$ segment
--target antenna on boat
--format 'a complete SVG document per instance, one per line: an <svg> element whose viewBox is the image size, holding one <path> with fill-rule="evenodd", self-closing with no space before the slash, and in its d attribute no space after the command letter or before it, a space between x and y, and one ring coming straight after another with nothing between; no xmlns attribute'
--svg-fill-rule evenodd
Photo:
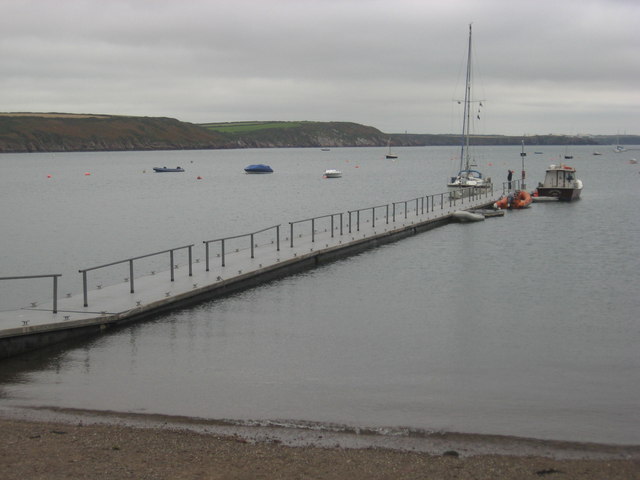
<svg viewBox="0 0 640 480"><path fill-rule="evenodd" d="M522 162L521 177L521 189L526 189L525 179L526 175L525 170L525 160L526 154L524 151L524 139L522 139L522 149L521 154L520 152Z"/></svg>

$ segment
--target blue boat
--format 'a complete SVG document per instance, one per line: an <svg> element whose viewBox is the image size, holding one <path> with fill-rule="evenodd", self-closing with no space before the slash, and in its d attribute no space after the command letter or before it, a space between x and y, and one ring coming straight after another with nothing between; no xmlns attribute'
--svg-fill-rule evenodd
<svg viewBox="0 0 640 480"><path fill-rule="evenodd" d="M246 167L245 167L244 171L247 173L256 174L273 173L273 169L270 166L262 164L256 164L254 165L250 165Z"/></svg>
<svg viewBox="0 0 640 480"><path fill-rule="evenodd" d="M184 172L185 170L181 167L179 166L174 168L170 168L165 166L166 167L153 167L153 170L158 173L163 172Z"/></svg>

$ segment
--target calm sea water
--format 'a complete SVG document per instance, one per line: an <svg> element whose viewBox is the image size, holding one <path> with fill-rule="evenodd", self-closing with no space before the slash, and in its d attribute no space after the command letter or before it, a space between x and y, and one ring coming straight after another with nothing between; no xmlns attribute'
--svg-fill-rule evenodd
<svg viewBox="0 0 640 480"><path fill-rule="evenodd" d="M51 406L183 415L213 419L307 421L367 427L399 427L618 443L640 443L640 381L638 272L640 268L639 165L628 164L634 153L593 155L593 147L576 147L572 163L585 185L582 200L571 204L541 204L476 224L453 224L239 294L166 315L48 354L0 362L0 403L5 406ZM81 290L79 269L204 240L245 233L276 224L440 192L455 168L455 148L398 148L399 161L385 160L383 148L315 150L311 149L119 153L0 155L3 223L0 276L63 273L61 293ZM7 310L49 297L49 281L0 282L0 309ZM481 148L478 165L500 183L509 169L520 170L519 147ZM543 178L545 167L565 151L559 147L541 147L542 155L528 154L527 168L530 187ZM242 168L251 163L269 163L275 171L274 175L246 176ZM152 166L185 166L184 174L153 174ZM339 181L321 178L326 168L340 168L345 174Z"/></svg>

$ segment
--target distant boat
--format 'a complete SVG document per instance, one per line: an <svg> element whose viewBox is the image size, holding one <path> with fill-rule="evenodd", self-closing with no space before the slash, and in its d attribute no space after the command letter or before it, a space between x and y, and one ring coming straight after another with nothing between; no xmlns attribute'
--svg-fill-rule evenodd
<svg viewBox="0 0 640 480"><path fill-rule="evenodd" d="M565 150L564 159L573 159L573 155L569 153L568 148L569 147L565 147Z"/></svg>
<svg viewBox="0 0 640 480"><path fill-rule="evenodd" d="M389 137L388 142L388 153L386 154L386 158L389 159L394 159L398 158L398 155L391 152L391 140Z"/></svg>
<svg viewBox="0 0 640 480"><path fill-rule="evenodd" d="M339 178L342 176L342 172L338 170L334 169L329 169L325 171L323 176L326 178Z"/></svg>
<svg viewBox="0 0 640 480"><path fill-rule="evenodd" d="M165 166L166 167L153 167L153 170L158 173L165 172L183 172L185 171L182 167L178 166L174 168L170 168Z"/></svg>
<svg viewBox="0 0 640 480"><path fill-rule="evenodd" d="M321 151L330 151L330 149L328 148L321 148Z"/></svg>
<svg viewBox="0 0 640 480"><path fill-rule="evenodd" d="M593 153L594 156L599 156L603 154L597 151L596 151L594 152Z"/></svg>
<svg viewBox="0 0 640 480"><path fill-rule="evenodd" d="M614 152L617 153L621 153L627 151L627 150L624 146L620 145L619 136L619 134L616 139L616 144L613 149Z"/></svg>
<svg viewBox="0 0 640 480"><path fill-rule="evenodd" d="M250 165L246 167L245 167L244 171L247 173L252 174L262 174L273 173L273 169L270 166L262 164L253 164L255 165Z"/></svg>

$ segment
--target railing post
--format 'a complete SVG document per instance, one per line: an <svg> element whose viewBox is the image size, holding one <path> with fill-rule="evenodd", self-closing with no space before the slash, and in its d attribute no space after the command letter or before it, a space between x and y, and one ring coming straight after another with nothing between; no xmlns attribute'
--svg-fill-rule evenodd
<svg viewBox="0 0 640 480"><path fill-rule="evenodd" d="M352 232L351 216L352 212L350 211L348 211L349 216L349 220L348 225L349 225L349 229L348 230L350 235Z"/></svg>
<svg viewBox="0 0 640 480"><path fill-rule="evenodd" d="M334 214L331 214L331 238L334 238Z"/></svg>
<svg viewBox="0 0 640 480"><path fill-rule="evenodd" d="M311 221L311 228L312 232L311 233L312 243L316 242L315 241L315 218L312 218Z"/></svg>
<svg viewBox="0 0 640 480"><path fill-rule="evenodd" d="M340 234L342 237L343 233L343 214L341 211L340 216Z"/></svg>
<svg viewBox="0 0 640 480"><path fill-rule="evenodd" d="M172 248L170 251L170 264L171 280L173 283L174 279L174 253L173 255L174 250Z"/></svg>
<svg viewBox="0 0 640 480"><path fill-rule="evenodd" d="M372 207L372 227L375 228L375 207Z"/></svg>
<svg viewBox="0 0 640 480"><path fill-rule="evenodd" d="M419 198L414 199L416 200L416 216L420 215L419 214Z"/></svg>
<svg viewBox="0 0 640 480"><path fill-rule="evenodd" d="M192 265L192 247L190 244L188 247L189 271L189 276L193 276Z"/></svg>
<svg viewBox="0 0 640 480"><path fill-rule="evenodd" d="M394 224L396 220L396 204L397 203L393 202L392 207L392 220Z"/></svg>
<svg viewBox="0 0 640 480"><path fill-rule="evenodd" d="M88 303L87 280L87 274L86 270L82 272L83 274L83 293L84 303L84 307L88 307Z"/></svg>
<svg viewBox="0 0 640 480"><path fill-rule="evenodd" d="M407 218L408 210L408 202L406 201L405 200L404 205L405 209L404 207L405 212L404 216L405 220Z"/></svg>
<svg viewBox="0 0 640 480"><path fill-rule="evenodd" d="M386 212L385 216L386 220L386 224L389 224L389 204L386 204Z"/></svg>
<svg viewBox="0 0 640 480"><path fill-rule="evenodd" d="M208 272L210 268L209 267L209 242L205 241L205 250L206 267L206 271Z"/></svg>
<svg viewBox="0 0 640 480"><path fill-rule="evenodd" d="M356 215L357 213L357 230L359 233L360 229L360 210L357 210Z"/></svg>
<svg viewBox="0 0 640 480"><path fill-rule="evenodd" d="M250 235L251 247L250 245L251 253L251 257L253 260L254 256L254 235L252 232Z"/></svg>
<svg viewBox="0 0 640 480"><path fill-rule="evenodd" d="M55 274L53 277L53 314L57 313L57 277Z"/></svg>
<svg viewBox="0 0 640 480"><path fill-rule="evenodd" d="M221 253L222 267L225 267L225 241L223 238L221 241Z"/></svg>
<svg viewBox="0 0 640 480"><path fill-rule="evenodd" d="M129 259L129 271L130 289L130 293L134 293L134 274L133 263L133 259Z"/></svg>
<svg viewBox="0 0 640 480"><path fill-rule="evenodd" d="M280 251L280 235L279 233L280 229L280 225L277 225L276 228L276 235L277 251Z"/></svg>
<svg viewBox="0 0 640 480"><path fill-rule="evenodd" d="M290 245L292 249L293 247L293 222L289 222L290 224Z"/></svg>

